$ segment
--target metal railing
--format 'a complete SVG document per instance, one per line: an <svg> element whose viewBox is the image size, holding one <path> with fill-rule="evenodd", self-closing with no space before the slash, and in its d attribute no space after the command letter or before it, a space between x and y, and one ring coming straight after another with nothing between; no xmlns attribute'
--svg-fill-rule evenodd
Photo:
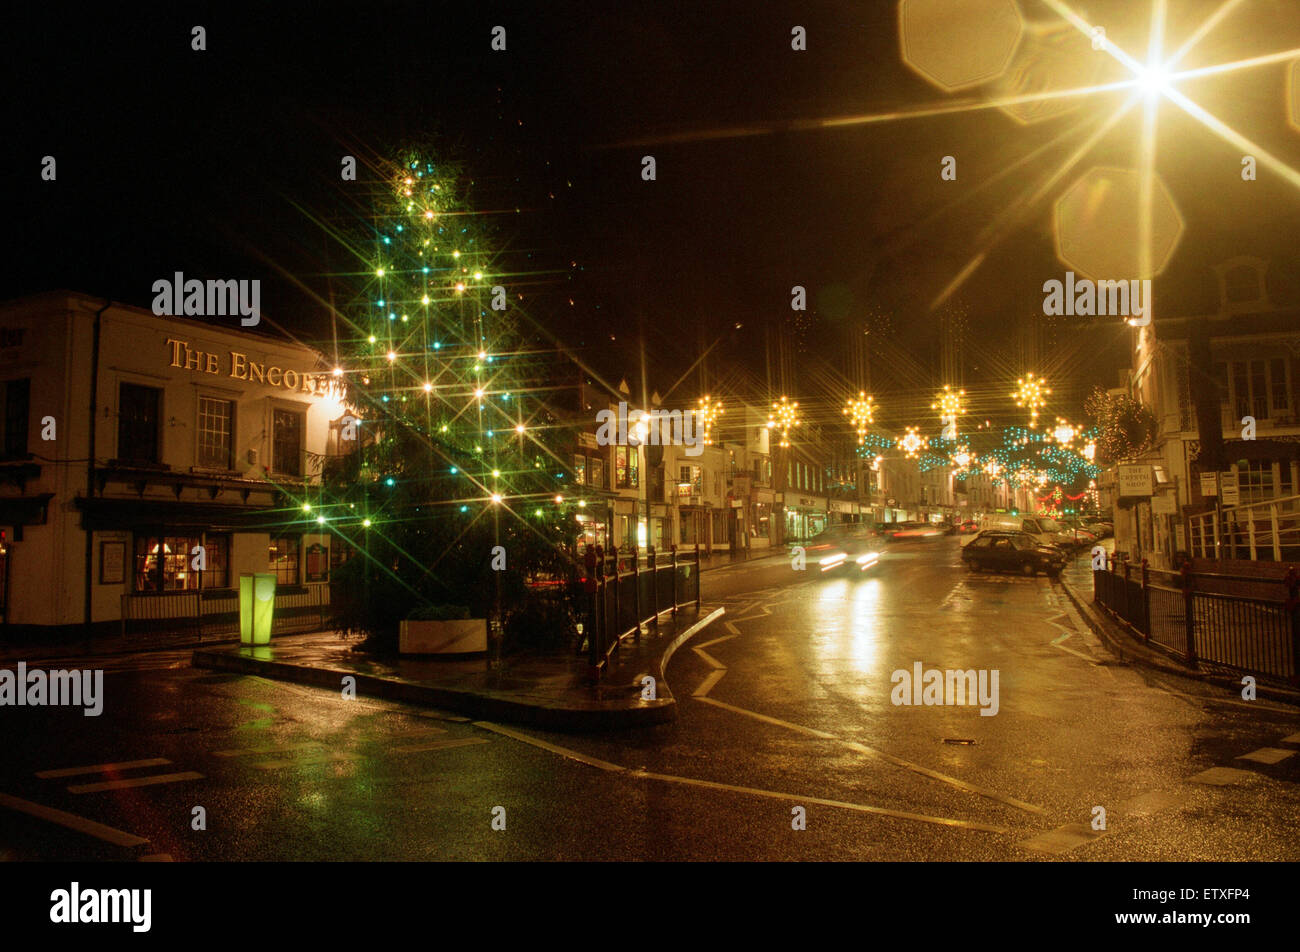
<svg viewBox="0 0 1300 952"><path fill-rule="evenodd" d="M583 634L592 679L598 680L603 676L624 640L630 637L639 644L643 624L657 625L659 616L668 611L675 617L681 607L693 603L697 609L700 604L700 548L696 543L689 555L683 559L674 544L667 554L657 552L650 546L643 555L635 548L606 555L600 546L588 546L585 553L585 572L583 578Z"/></svg>
<svg viewBox="0 0 1300 952"><path fill-rule="evenodd" d="M1300 683L1297 666L1300 655L1300 574L1293 568L1284 579L1272 579L1193 572L1188 568L1176 573L1150 569L1145 560L1139 564L1111 559L1106 567L1093 570L1094 601L1147 643L1185 662L1189 667L1216 666L1248 673L1262 679ZM1267 594L1239 595L1224 591L1234 585L1259 591L1263 587Z"/></svg>
<svg viewBox="0 0 1300 952"><path fill-rule="evenodd" d="M1192 557L1208 559L1245 559L1281 562L1300 560L1300 494L1226 508L1221 513L1213 511L1189 517L1189 544Z"/></svg>
<svg viewBox="0 0 1300 952"><path fill-rule="evenodd" d="M221 589L209 591L189 590L153 593L124 594L121 598L122 635L126 637L148 635L192 635L197 641L236 636L239 632L238 597L236 590ZM329 627L329 586L323 582L277 591L272 615L272 635L319 630Z"/></svg>

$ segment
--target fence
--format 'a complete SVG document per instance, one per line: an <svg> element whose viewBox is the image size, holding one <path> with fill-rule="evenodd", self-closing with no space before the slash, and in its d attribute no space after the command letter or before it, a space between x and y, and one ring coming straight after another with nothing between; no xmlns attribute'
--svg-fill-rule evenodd
<svg viewBox="0 0 1300 952"><path fill-rule="evenodd" d="M1094 600L1146 642L1194 667L1199 665L1216 666L1245 672L1262 679L1300 683L1296 668L1300 654L1300 576L1293 570L1284 578L1261 584L1260 578L1190 572L1173 573L1150 569L1144 562L1139 565L1111 560L1106 568L1093 570ZM1239 582L1255 586L1271 584L1272 590L1267 597L1228 594L1221 590Z"/></svg>
<svg viewBox="0 0 1300 952"><path fill-rule="evenodd" d="M587 547L583 582L586 605L583 617L585 641L592 677L599 680L626 638L631 637L639 644L642 624L657 624L659 615L669 611L675 616L680 608L688 604L700 605L699 547L697 543L689 557L680 559L676 545L666 555L649 548L643 556L636 548L607 557L600 546Z"/></svg>
<svg viewBox="0 0 1300 952"><path fill-rule="evenodd" d="M1300 496L1290 496L1225 509L1221 512L1213 511L1189 517L1189 546L1192 557L1208 559L1243 559L1280 562L1300 560Z"/></svg>
<svg viewBox="0 0 1300 952"><path fill-rule="evenodd" d="M234 590L223 589L210 591L189 590L157 593L139 593L123 595L121 604L122 634L126 637L149 635L167 635L189 634L197 641L237 636L239 632L238 595ZM272 619L272 635L325 629L329 624L329 585L320 583L277 590Z"/></svg>

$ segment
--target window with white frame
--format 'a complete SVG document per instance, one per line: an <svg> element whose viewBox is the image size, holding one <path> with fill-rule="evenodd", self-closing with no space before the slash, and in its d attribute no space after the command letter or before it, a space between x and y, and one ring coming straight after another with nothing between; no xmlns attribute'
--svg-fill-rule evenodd
<svg viewBox="0 0 1300 952"><path fill-rule="evenodd" d="M1231 420L1235 422L1246 416L1252 416L1258 421L1291 416L1293 412L1290 381L1291 363L1289 357L1272 357L1258 359L1225 361L1215 364L1216 379L1220 388L1221 409L1231 413Z"/></svg>
<svg viewBox="0 0 1300 952"><path fill-rule="evenodd" d="M199 400L198 433L198 457L197 462L199 466L227 470L232 469L233 423L233 401L202 396Z"/></svg>

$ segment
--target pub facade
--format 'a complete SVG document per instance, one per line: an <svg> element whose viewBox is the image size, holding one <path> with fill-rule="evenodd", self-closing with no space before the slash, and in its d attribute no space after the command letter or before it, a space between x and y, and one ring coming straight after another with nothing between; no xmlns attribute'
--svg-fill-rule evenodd
<svg viewBox="0 0 1300 952"><path fill-rule="evenodd" d="M326 618L329 570L346 555L346 543L311 514L311 501L346 414L341 381L313 348L240 326L238 320L173 317L62 290L0 304L0 424L4 425L0 459L0 614L4 639L25 643L162 629L228 634L235 623L235 593L241 573L275 574L280 629L313 627Z"/></svg>

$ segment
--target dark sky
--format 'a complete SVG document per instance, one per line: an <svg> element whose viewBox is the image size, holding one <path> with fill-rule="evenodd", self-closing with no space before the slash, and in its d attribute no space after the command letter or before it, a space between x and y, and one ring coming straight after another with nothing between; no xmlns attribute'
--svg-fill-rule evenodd
<svg viewBox="0 0 1300 952"><path fill-rule="evenodd" d="M192 276L261 278L264 313L308 339L328 338L330 323L322 300L346 287L345 265L327 231L354 214L337 173L341 154L370 155L432 133L471 171L477 207L490 210L504 259L529 278L532 314L582 360L610 374L633 369L641 350L665 392L717 341L707 363L709 389L764 395L769 372L780 378L770 341L787 342L790 393L830 413L864 381L851 355L867 323L881 341L871 358L871 386L895 426L918 421L942 382L936 296L978 251L988 257L952 300L968 327L957 370L981 416L1010 413L1005 391L1024 370L1054 373L1059 408L1072 416L1093 384L1115 385L1127 333L1115 325L1042 325L1042 282L1066 270L1053 254L1050 202L1089 166L1136 164L1136 121L1120 125L1038 205L1017 208L1117 99L1098 97L1064 117L1024 127L996 109L841 128L803 129L806 120L978 99L993 86L946 96L900 63L896 3L880 0L798 3L627 3L259 5L242 10L216 5L45 7L7 15L4 204L14 240L3 298L61 286L148 306L152 281L180 269ZM1158 145L1160 170L1186 221L1183 240L1157 288L1171 310L1206 307L1207 265L1241 252L1269 257L1282 288L1296 272L1297 190L1261 172L1261 182L1240 183L1238 150L1166 106ZM1284 122L1285 65L1274 65L1186 89L1194 98L1293 165L1300 165L1297 133ZM1300 4L1261 0L1210 36L1186 64L1194 66L1300 46ZM1087 11L1133 50L1145 45L1145 2L1088 3ZM1171 46L1218 5L1191 0L1170 5ZM811 309L801 332L790 324L790 287L807 286ZM1025 17L1047 29L1061 22L1035 0L1023 0ZM39 181L40 157L58 158L58 182ZM940 181L939 160L958 156L958 182ZM987 184L1019 159L1055 139L1039 158ZM684 401L700 392L697 370L672 395ZM207 51L190 51L190 27L207 28ZM1002 213L1014 220L994 244L985 233ZM808 51L789 49L795 23L808 29ZM507 52L490 50L490 30L507 27ZM639 177L644 153L657 160L656 182ZM705 133L739 126L758 135L710 137Z"/></svg>

